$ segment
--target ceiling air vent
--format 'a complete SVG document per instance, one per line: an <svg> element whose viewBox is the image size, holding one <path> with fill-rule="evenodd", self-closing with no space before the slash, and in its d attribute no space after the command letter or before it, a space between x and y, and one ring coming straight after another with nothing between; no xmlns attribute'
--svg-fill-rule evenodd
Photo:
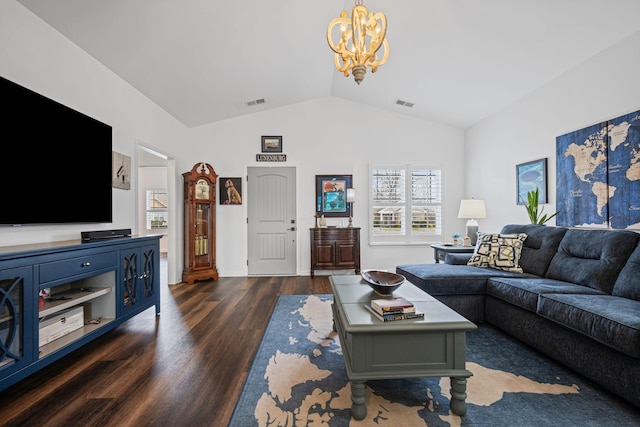
<svg viewBox="0 0 640 427"><path fill-rule="evenodd" d="M404 106L410 108L412 108L414 105L414 103L401 100L397 99L395 102L396 105Z"/></svg>
<svg viewBox="0 0 640 427"><path fill-rule="evenodd" d="M246 105L250 107L251 106L253 106L263 104L265 103L265 99L261 98L262 99L258 99L246 102Z"/></svg>

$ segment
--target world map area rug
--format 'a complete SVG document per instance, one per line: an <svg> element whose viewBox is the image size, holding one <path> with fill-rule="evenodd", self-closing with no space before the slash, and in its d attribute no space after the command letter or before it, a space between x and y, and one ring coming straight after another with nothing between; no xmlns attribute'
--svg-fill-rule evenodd
<svg viewBox="0 0 640 427"><path fill-rule="evenodd" d="M467 380L467 413L461 417L450 412L450 378L421 378L366 381L367 416L359 422L351 418L351 394L340 343L333 326L331 307L333 295L285 295L279 297L228 427L361 426L409 427L478 426L488 427L539 426L610 426L623 427L640 425L640 410L598 387L586 379L491 326L482 324L475 330L467 333L467 367L474 375Z"/></svg>

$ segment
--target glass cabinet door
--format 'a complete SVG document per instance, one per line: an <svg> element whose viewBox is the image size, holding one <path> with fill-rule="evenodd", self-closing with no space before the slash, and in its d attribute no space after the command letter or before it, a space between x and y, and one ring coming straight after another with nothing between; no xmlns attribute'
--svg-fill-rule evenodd
<svg viewBox="0 0 640 427"><path fill-rule="evenodd" d="M122 254L123 269L122 267L124 275L122 285L122 303L124 308L131 308L135 306L137 298L138 253L134 251Z"/></svg>
<svg viewBox="0 0 640 427"><path fill-rule="evenodd" d="M30 363L34 357L33 350L37 335L34 342L33 322L26 319L32 319L34 315L33 309L36 305L32 291L31 272L28 267L0 271L0 373L4 375L13 372Z"/></svg>
<svg viewBox="0 0 640 427"><path fill-rule="evenodd" d="M210 204L204 204L198 203L196 206L196 226L195 245L194 250L196 267L207 266L210 258L209 249L210 229L209 231Z"/></svg>

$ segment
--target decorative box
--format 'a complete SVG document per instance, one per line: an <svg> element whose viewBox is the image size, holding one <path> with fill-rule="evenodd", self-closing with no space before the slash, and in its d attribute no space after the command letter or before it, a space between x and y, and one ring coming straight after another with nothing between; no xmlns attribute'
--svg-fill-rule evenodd
<svg viewBox="0 0 640 427"><path fill-rule="evenodd" d="M52 314L41 319L39 325L39 346L45 345L74 331L83 327L84 323L84 311L82 306L77 306Z"/></svg>

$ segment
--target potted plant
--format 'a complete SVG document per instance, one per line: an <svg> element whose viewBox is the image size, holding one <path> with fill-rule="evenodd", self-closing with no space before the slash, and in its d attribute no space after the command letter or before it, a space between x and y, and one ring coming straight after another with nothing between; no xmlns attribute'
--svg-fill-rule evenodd
<svg viewBox="0 0 640 427"><path fill-rule="evenodd" d="M544 205L539 210L539 203L538 205L539 195L539 190L537 187L536 189L528 192L527 195L527 201L523 201L528 215L532 224L537 224L542 225L544 224L559 213L559 211L549 216L546 214L544 214Z"/></svg>

